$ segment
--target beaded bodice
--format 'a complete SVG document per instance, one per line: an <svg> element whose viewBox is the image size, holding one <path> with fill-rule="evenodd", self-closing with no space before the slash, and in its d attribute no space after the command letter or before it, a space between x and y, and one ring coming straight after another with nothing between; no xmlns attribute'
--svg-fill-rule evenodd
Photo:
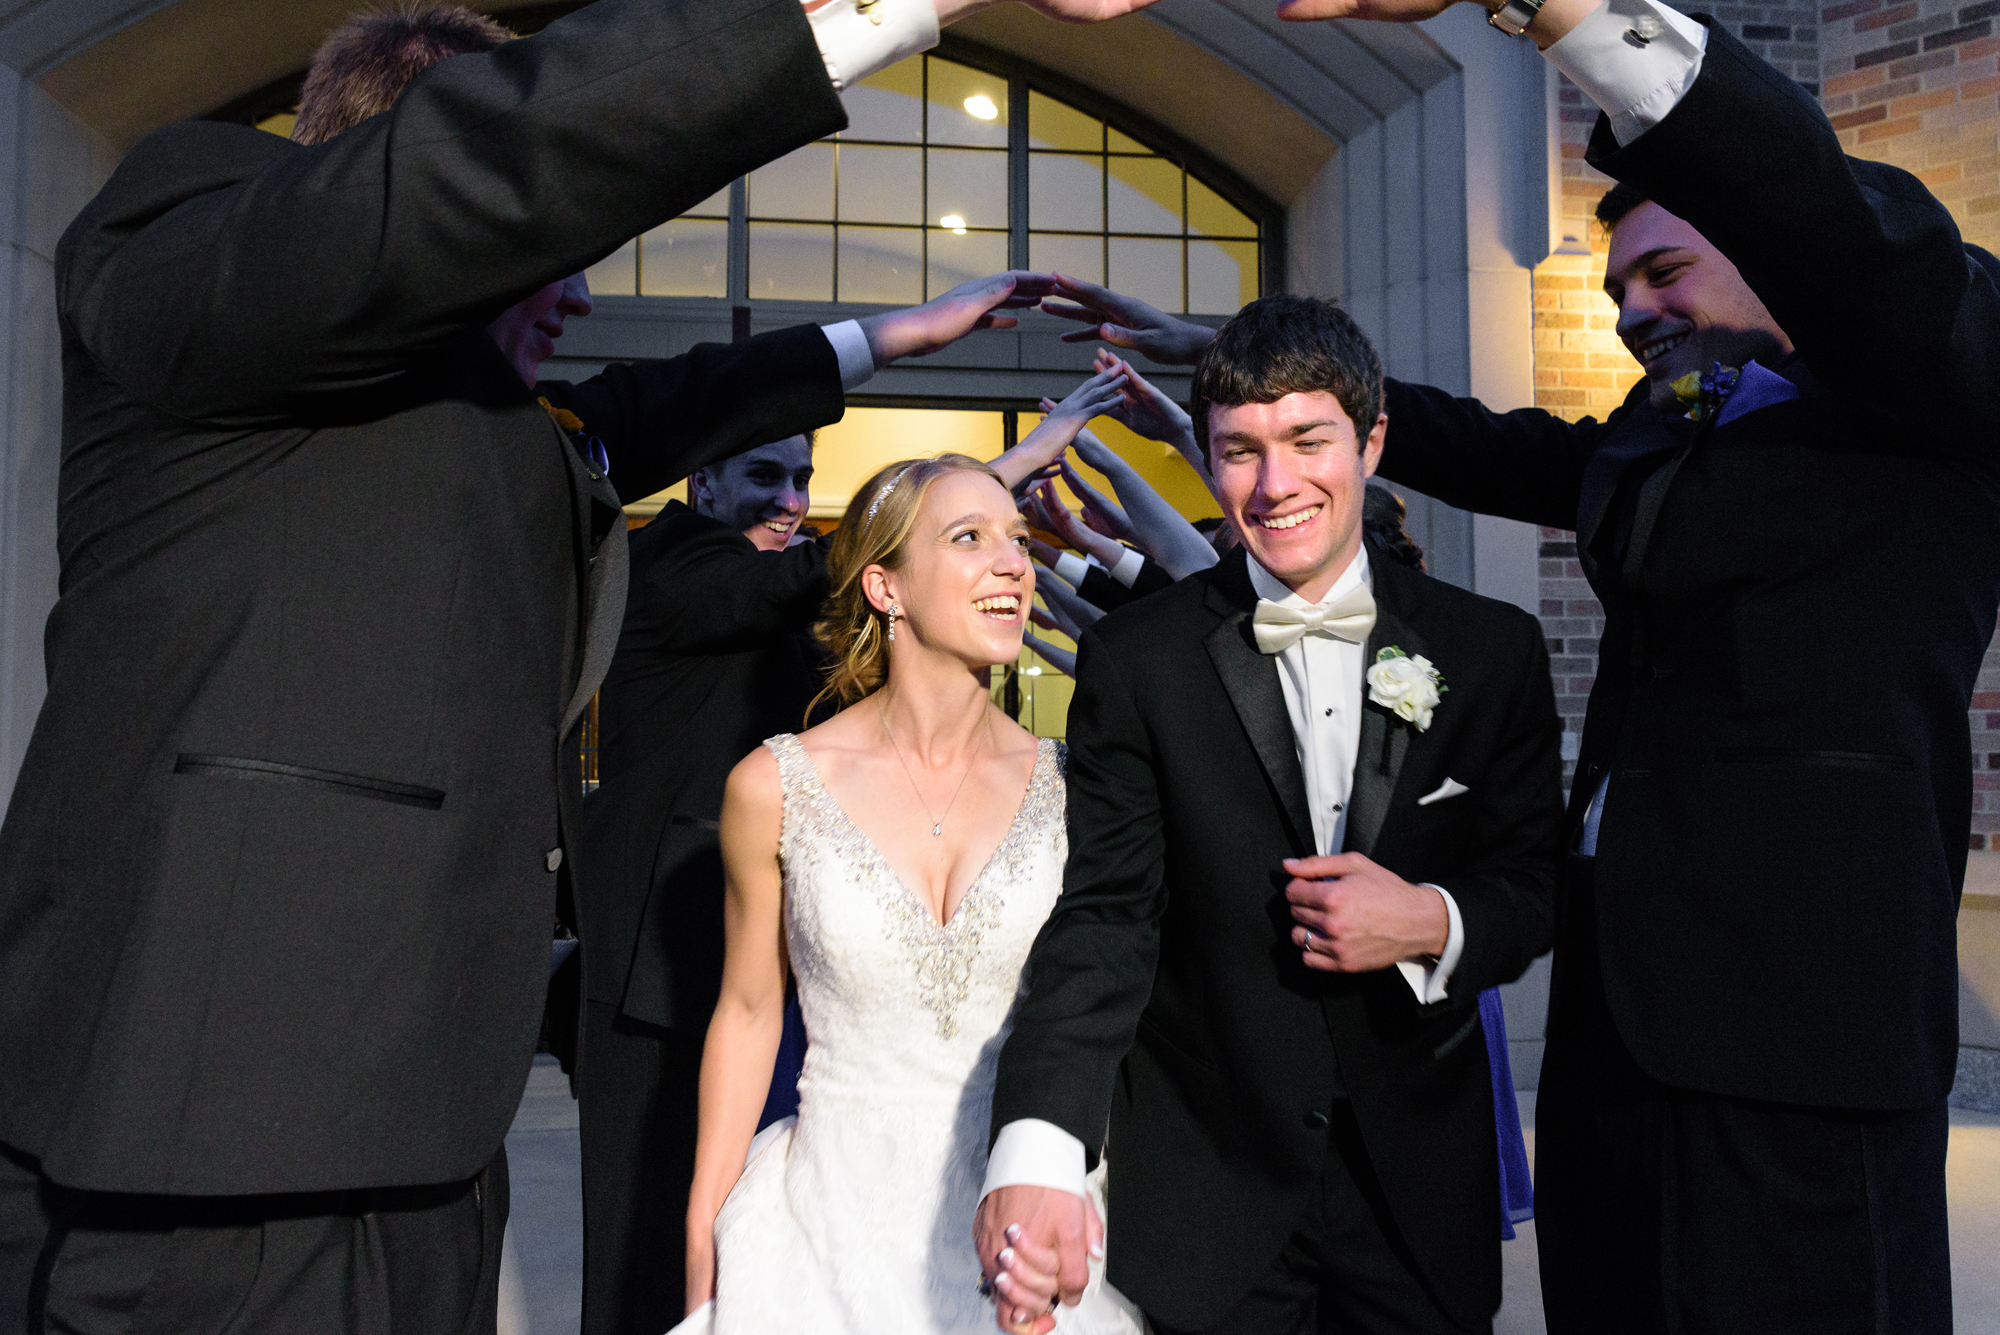
<svg viewBox="0 0 2000 1335"><path fill-rule="evenodd" d="M1043 740L1025 796L1008 831L947 922L942 926L829 794L801 743L789 733L766 741L779 765L784 800L780 844L786 939L810 1041L801 1097L839 1087L938 1091L941 1097L960 1098L969 1082L987 1089L1030 946L1058 896L1067 848L1060 744Z"/></svg>

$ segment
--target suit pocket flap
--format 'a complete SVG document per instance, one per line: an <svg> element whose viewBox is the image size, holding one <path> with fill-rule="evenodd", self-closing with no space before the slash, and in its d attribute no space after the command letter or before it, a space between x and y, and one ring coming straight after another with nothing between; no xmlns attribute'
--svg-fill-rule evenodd
<svg viewBox="0 0 2000 1335"><path fill-rule="evenodd" d="M440 810L446 795L443 790L332 771L249 758L184 753L177 756L174 768L176 774L210 775L304 785L360 797L431 810Z"/></svg>

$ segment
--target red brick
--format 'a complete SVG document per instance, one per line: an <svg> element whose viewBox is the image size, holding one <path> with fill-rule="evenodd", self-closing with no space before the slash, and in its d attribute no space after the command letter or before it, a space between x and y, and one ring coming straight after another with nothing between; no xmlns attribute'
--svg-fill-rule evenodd
<svg viewBox="0 0 2000 1335"><path fill-rule="evenodd" d="M1918 6L1914 3L1906 3L1884 10L1856 18L1852 29L1857 33L1875 30L1916 17L1918 12Z"/></svg>
<svg viewBox="0 0 2000 1335"><path fill-rule="evenodd" d="M1934 92L1897 99L1889 104L1890 113L1899 117L1919 114L1929 110L1953 104L1957 101L1960 94L1957 88L1945 88Z"/></svg>
<svg viewBox="0 0 2000 1335"><path fill-rule="evenodd" d="M1859 134L1860 142L1865 144L1895 137L1921 129L1921 120L1916 117L1907 117L1860 129Z"/></svg>
<svg viewBox="0 0 2000 1335"><path fill-rule="evenodd" d="M1835 95L1870 87L1887 81L1887 70L1880 66L1871 66L1840 75L1826 81L1825 90L1828 95Z"/></svg>
<svg viewBox="0 0 2000 1335"><path fill-rule="evenodd" d="M1886 120L1888 116L1886 104L1878 104L1831 118L1831 124L1839 131Z"/></svg>

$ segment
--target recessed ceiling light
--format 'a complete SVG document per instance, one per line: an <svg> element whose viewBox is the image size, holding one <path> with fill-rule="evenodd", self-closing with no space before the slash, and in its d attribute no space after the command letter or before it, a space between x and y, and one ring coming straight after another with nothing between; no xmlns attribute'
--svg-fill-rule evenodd
<svg viewBox="0 0 2000 1335"><path fill-rule="evenodd" d="M972 116L983 121L997 120L999 110L995 102L984 94L976 94L964 100L965 110Z"/></svg>
<svg viewBox="0 0 2000 1335"><path fill-rule="evenodd" d="M966 221L962 216L955 214L947 214L940 218L939 227L950 229L955 235L964 235L966 231Z"/></svg>

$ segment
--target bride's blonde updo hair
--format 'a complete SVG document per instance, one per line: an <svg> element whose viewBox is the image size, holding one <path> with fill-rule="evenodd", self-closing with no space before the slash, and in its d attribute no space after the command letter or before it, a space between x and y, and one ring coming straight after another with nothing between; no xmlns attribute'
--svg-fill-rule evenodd
<svg viewBox="0 0 2000 1335"><path fill-rule="evenodd" d="M946 453L932 458L897 461L878 471L855 493L832 540L828 558L829 595L813 634L833 656L826 685L814 701L814 707L831 694L843 709L881 688L888 674L888 617L869 603L862 589L862 572L871 565L898 570L907 556L905 547L927 493L941 477L971 471L1005 485L989 465L964 454Z"/></svg>

